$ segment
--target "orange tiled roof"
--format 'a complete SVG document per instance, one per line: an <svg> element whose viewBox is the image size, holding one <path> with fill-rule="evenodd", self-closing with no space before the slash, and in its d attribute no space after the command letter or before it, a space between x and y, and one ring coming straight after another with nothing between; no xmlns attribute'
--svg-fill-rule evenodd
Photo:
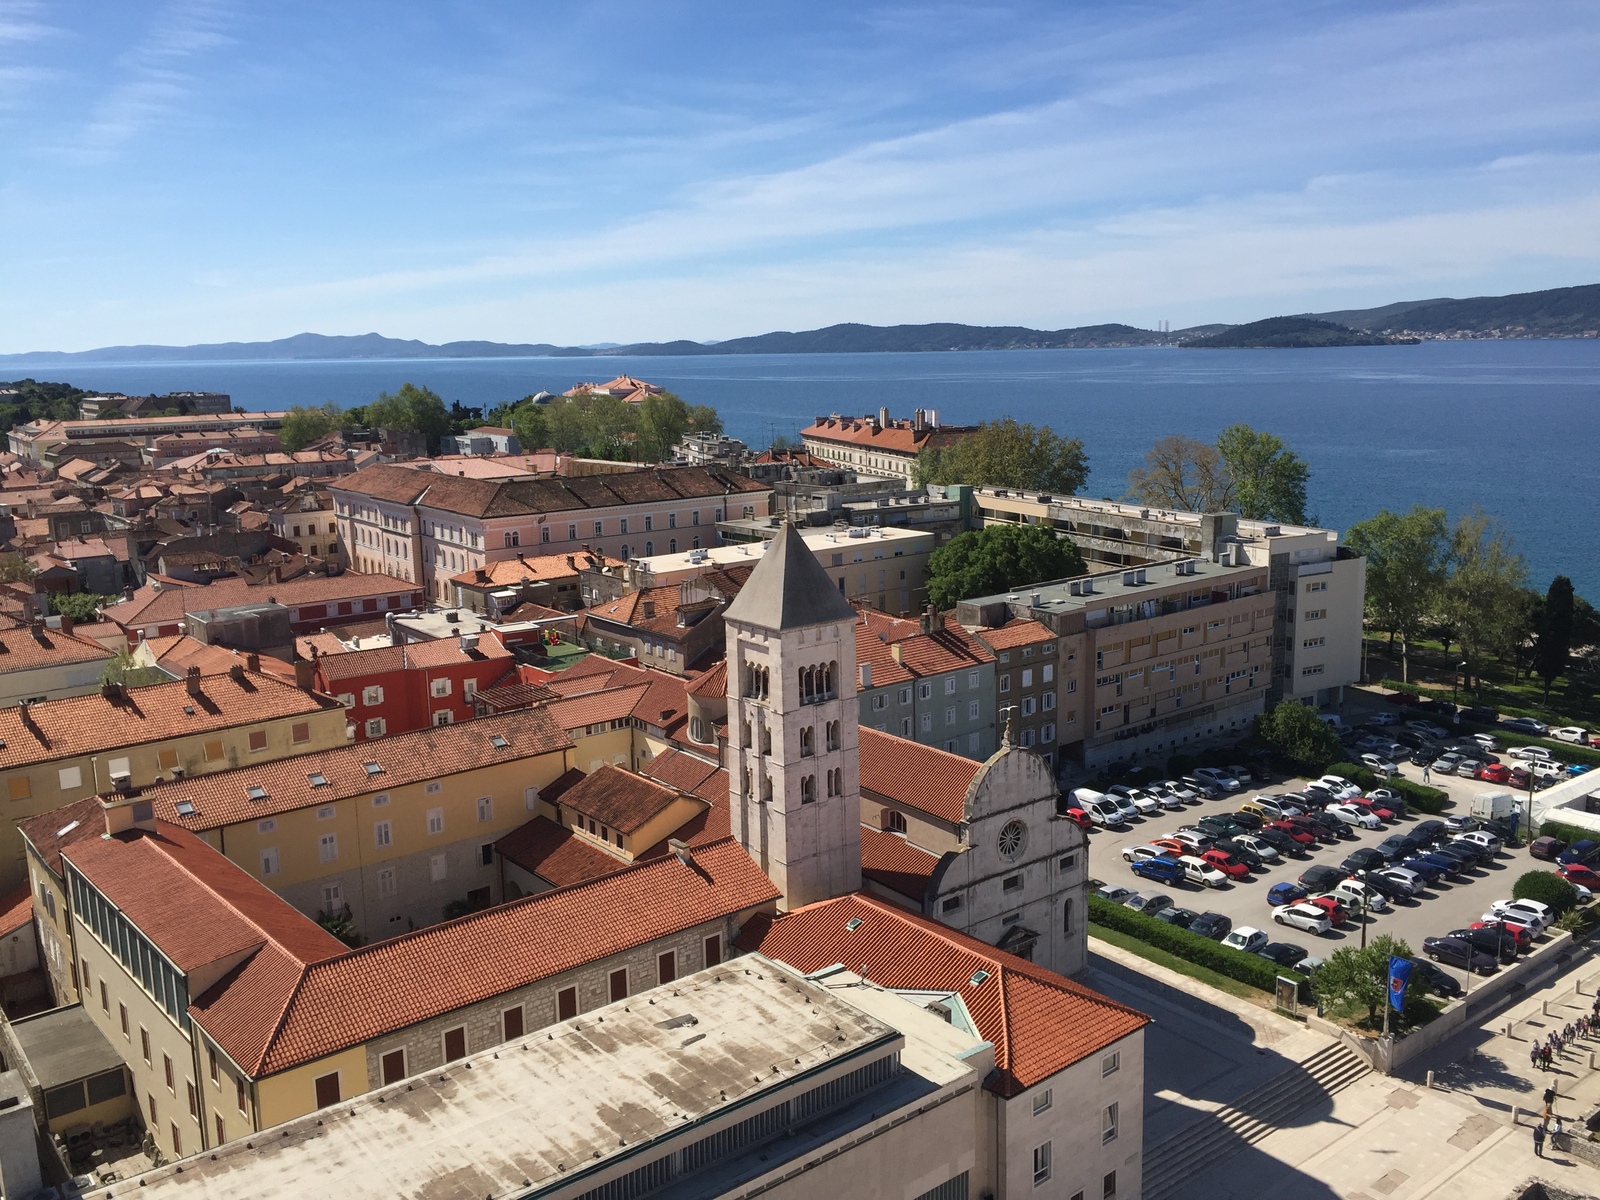
<svg viewBox="0 0 1600 1200"><path fill-rule="evenodd" d="M0 898L0 936L7 936L31 924L33 913L33 897L29 885L25 883L12 893Z"/></svg>
<svg viewBox="0 0 1600 1200"><path fill-rule="evenodd" d="M630 863L611 854L546 817L539 816L510 832L495 843L496 849L505 860L540 877L555 887L564 887L609 875L627 868Z"/></svg>
<svg viewBox="0 0 1600 1200"><path fill-rule="evenodd" d="M971 635L996 652L1054 639L1057 635L1039 621L1023 618L1012 618L1003 625L995 628L976 628L970 631Z"/></svg>
<svg viewBox="0 0 1600 1200"><path fill-rule="evenodd" d="M554 720L565 730L575 731L587 725L624 719L632 716L635 707L649 690L647 685L639 684L614 690L601 691L550 702L546 708Z"/></svg>
<svg viewBox="0 0 1600 1200"><path fill-rule="evenodd" d="M229 649L218 645L208 645L186 634L146 639L159 667L179 677L184 677L190 665L198 666L203 675L225 674L235 665L243 665L244 657Z"/></svg>
<svg viewBox="0 0 1600 1200"><path fill-rule="evenodd" d="M635 832L671 806L679 797L677 790L630 771L608 764L602 764L575 786L567 790L560 799L561 806L625 834Z"/></svg>
<svg viewBox="0 0 1600 1200"><path fill-rule="evenodd" d="M926 813L951 824L960 823L964 818L964 802L967 791L982 765L977 761L862 726L859 732L859 755L861 788L875 798Z"/></svg>
<svg viewBox="0 0 1600 1200"><path fill-rule="evenodd" d="M289 607L399 595L409 597L420 594L420 585L385 575L347 572L337 576L307 575L288 581L254 583L241 577L228 577L203 586L164 587L160 592L148 586L136 590L134 598L104 607L104 616L124 626L177 622L187 613L264 603L271 599Z"/></svg>
<svg viewBox="0 0 1600 1200"><path fill-rule="evenodd" d="M445 726L430 727L385 738L174 781L146 790L159 818L193 830L205 830L456 774L494 764L562 751L572 744L545 709L527 709ZM252 786L267 793L260 801L249 797ZM179 814L180 802L194 811ZM369 762L379 769L368 771Z"/></svg>
<svg viewBox="0 0 1600 1200"><path fill-rule="evenodd" d="M909 844L903 836L863 825L860 834L863 875L920 905L926 893L934 871L940 861L940 857Z"/></svg>
<svg viewBox="0 0 1600 1200"><path fill-rule="evenodd" d="M670 853L669 841L676 839L698 846L731 836L728 771L682 750L672 749L655 756L640 768L641 773L706 802L709 807L686 821L666 839L636 855L642 860Z"/></svg>
<svg viewBox="0 0 1600 1200"><path fill-rule="evenodd" d="M914 430L909 421L892 422L884 428L873 418L831 417L819 418L801 431L801 437L829 443L845 444L875 452L912 456L929 446L943 447L954 443L961 435L972 431L965 427L945 427Z"/></svg>
<svg viewBox="0 0 1600 1200"><path fill-rule="evenodd" d="M430 668L493 659L512 659L512 654L494 635L482 634L472 650L462 651L458 638L445 638L349 651L317 658L323 676L329 683L353 677L392 672L415 668Z"/></svg>
<svg viewBox="0 0 1600 1200"><path fill-rule="evenodd" d="M624 566L621 560L587 552L582 555L547 554L543 555L529 552L518 558L491 562L484 567L450 576L450 582L477 588L506 587L529 581L541 581L574 577L582 569Z"/></svg>
<svg viewBox="0 0 1600 1200"><path fill-rule="evenodd" d="M80 638L74 634L46 628L34 634L28 628L0 629L0 674L75 663L110 660L113 654L97 643Z"/></svg>
<svg viewBox="0 0 1600 1200"><path fill-rule="evenodd" d="M337 706L333 698L311 694L264 674L246 672L242 681L227 675L203 677L199 696L190 696L184 681L123 689L121 698L113 700L100 693L48 701L25 707L0 708L0 772L28 765L263 722L298 715L309 715Z"/></svg>
<svg viewBox="0 0 1600 1200"><path fill-rule="evenodd" d="M743 849L730 839L696 849L691 866L670 855L587 882L553 890L311 964L303 972L281 1018L261 1039L227 1036L217 1020L234 1009L261 1007L226 979L189 1009L206 1033L215 1035L229 1055L255 1077L277 1073L435 1017L706 923L751 912L775 901L780 894ZM279 975L262 972L270 1004Z"/></svg>
<svg viewBox="0 0 1600 1200"><path fill-rule="evenodd" d="M44 813L18 821L19 831L36 850L43 861L57 875L61 875L60 850L83 838L98 838L105 830L102 803L98 796L90 796Z"/></svg>
<svg viewBox="0 0 1600 1200"><path fill-rule="evenodd" d="M877 898L858 893L800 908L775 920L758 916L746 927L737 944L809 973L840 963L885 987L958 993L982 1036L995 1046L997 1076L985 1085L1004 1098L1014 1096L1142 1029L1151 1018L1053 972ZM861 922L852 930L845 925L856 918Z"/></svg>
<svg viewBox="0 0 1600 1200"><path fill-rule="evenodd" d="M697 696L725 696L727 688L726 659L719 661L687 682L685 690L689 694Z"/></svg>

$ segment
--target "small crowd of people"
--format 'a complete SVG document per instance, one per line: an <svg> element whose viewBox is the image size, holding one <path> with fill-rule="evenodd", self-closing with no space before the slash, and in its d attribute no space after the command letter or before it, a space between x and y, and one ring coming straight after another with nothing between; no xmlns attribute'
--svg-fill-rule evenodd
<svg viewBox="0 0 1600 1200"><path fill-rule="evenodd" d="M1535 1041L1530 1049L1530 1064L1537 1068L1550 1069L1552 1061L1579 1038L1590 1038L1600 1035L1600 994L1593 1001L1590 1015L1581 1017L1552 1032L1543 1041ZM1546 1088L1543 1097L1543 1111L1541 1119L1533 1128L1535 1154L1542 1157L1546 1136L1560 1136L1564 1131L1560 1117L1553 1112L1553 1105L1558 1096L1554 1086Z"/></svg>

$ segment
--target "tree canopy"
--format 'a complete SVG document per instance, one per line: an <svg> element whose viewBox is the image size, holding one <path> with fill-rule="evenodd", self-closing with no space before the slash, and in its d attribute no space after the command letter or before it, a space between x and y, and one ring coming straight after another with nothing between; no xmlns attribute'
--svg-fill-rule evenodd
<svg viewBox="0 0 1600 1200"><path fill-rule="evenodd" d="M1538 901L1550 907L1558 917L1578 905L1578 894L1576 888L1569 882L1550 871L1535 870L1526 872L1518 878L1513 886L1512 895L1514 899L1529 899Z"/></svg>
<svg viewBox="0 0 1600 1200"><path fill-rule="evenodd" d="M280 437L284 450L291 453L302 449L333 431L345 427L350 423L348 413L339 407L335 401L330 400L319 406L307 406L295 405L285 414L280 432Z"/></svg>
<svg viewBox="0 0 1600 1200"><path fill-rule="evenodd" d="M1530 614L1525 598L1526 567L1520 555L1515 553L1510 535L1494 520L1479 511L1460 517L1451 535L1452 570L1442 593L1440 611L1460 643L1470 679L1489 654L1504 658L1513 656L1526 635Z"/></svg>
<svg viewBox="0 0 1600 1200"><path fill-rule="evenodd" d="M1366 1008L1368 1025L1376 1025L1378 1010L1387 1003L1390 957L1410 959L1414 956L1408 944L1387 934L1376 936L1365 948L1347 946L1336 950L1312 976L1312 988L1319 1002L1330 1009L1347 1012ZM1404 998L1408 1005L1425 995L1427 988L1420 972L1412 971Z"/></svg>
<svg viewBox="0 0 1600 1200"><path fill-rule="evenodd" d="M1570 578L1559 574L1551 583L1540 610L1536 626L1537 641L1534 654L1533 669L1543 681L1546 700L1555 679L1566 673L1573 644L1576 613L1574 589Z"/></svg>
<svg viewBox="0 0 1600 1200"><path fill-rule="evenodd" d="M110 598L87 592L76 593L52 593L50 599L50 607L54 613L71 617L74 622L85 623L93 621L97 616L100 604Z"/></svg>
<svg viewBox="0 0 1600 1200"><path fill-rule="evenodd" d="M415 431L424 434L427 444L427 451L430 455L439 453L441 437L453 431L453 420L441 397L430 389L405 382L394 394L384 393L362 410L361 417L371 427Z"/></svg>
<svg viewBox="0 0 1600 1200"><path fill-rule="evenodd" d="M1235 511L1245 518L1304 524L1309 466L1277 437L1239 422L1224 429L1213 445L1186 435L1169 435L1158 440L1146 455L1145 465L1130 472L1128 480L1129 498L1162 509L1201 512Z"/></svg>
<svg viewBox="0 0 1600 1200"><path fill-rule="evenodd" d="M1257 732L1277 753L1303 767L1320 771L1337 758L1342 748L1337 734L1310 706L1286 699L1257 718Z"/></svg>
<svg viewBox="0 0 1600 1200"><path fill-rule="evenodd" d="M1438 607L1448 575L1450 543L1445 511L1416 505L1406 514L1395 514L1386 509L1350 528L1344 540L1353 551L1366 557L1366 611L1374 626L1401 640L1402 679L1408 679L1409 646Z"/></svg>
<svg viewBox="0 0 1600 1200"><path fill-rule="evenodd" d="M926 447L919 453L914 469L914 481L919 487L928 484L962 484L1020 489L1070 495L1080 490L1088 477L1088 457L1079 438L1059 436L1048 426L1032 426L1007 417L980 425L977 430L942 447Z"/></svg>
<svg viewBox="0 0 1600 1200"><path fill-rule="evenodd" d="M929 557L929 600L940 609L950 609L960 600L1007 591L1018 586L1077 575L1085 572L1085 564L1074 543L1057 537L1044 526L1024 524L999 524L960 534Z"/></svg>

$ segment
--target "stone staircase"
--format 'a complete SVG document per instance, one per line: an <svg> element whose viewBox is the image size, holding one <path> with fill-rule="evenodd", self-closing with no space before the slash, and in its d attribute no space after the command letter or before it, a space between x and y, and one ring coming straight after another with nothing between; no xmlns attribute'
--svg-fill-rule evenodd
<svg viewBox="0 0 1600 1200"><path fill-rule="evenodd" d="M1371 1071L1366 1062L1345 1046L1335 1042L1245 1094L1231 1104L1206 1115L1145 1153L1143 1167L1143 1200L1160 1200L1178 1193L1186 1183L1284 1125L1317 1102L1345 1088Z"/></svg>

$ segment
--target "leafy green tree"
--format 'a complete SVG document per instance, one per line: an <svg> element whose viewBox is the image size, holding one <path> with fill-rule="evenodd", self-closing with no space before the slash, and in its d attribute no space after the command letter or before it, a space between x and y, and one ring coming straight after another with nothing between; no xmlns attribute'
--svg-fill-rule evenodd
<svg viewBox="0 0 1600 1200"><path fill-rule="evenodd" d="M1396 514L1386 509L1348 529L1345 544L1366 558L1366 606L1369 620L1390 635L1391 645L1398 635L1401 648L1402 680L1408 680L1410 642L1415 640L1429 617L1437 610L1447 577L1450 543L1445 511L1416 505L1406 514Z"/></svg>
<svg viewBox="0 0 1600 1200"><path fill-rule="evenodd" d="M29 560L20 554L11 553L9 554L0 554L0 582L24 582L32 580L38 571Z"/></svg>
<svg viewBox="0 0 1600 1200"><path fill-rule="evenodd" d="M1048 426L1033 427L1008 417L981 424L976 432L960 437L947 446L925 448L918 456L913 478L919 486L930 483L1004 487L1071 495L1080 490L1088 476L1088 459L1080 439L1059 436Z"/></svg>
<svg viewBox="0 0 1600 1200"><path fill-rule="evenodd" d="M1225 428L1217 438L1216 447L1231 485L1234 506L1242 517L1304 525L1307 521L1305 510L1309 465L1274 435L1238 423Z"/></svg>
<svg viewBox="0 0 1600 1200"><path fill-rule="evenodd" d="M1553 681L1566 672L1572 647L1575 616L1575 593L1570 578L1559 574L1552 582L1545 597L1538 623L1533 668L1544 682L1544 696L1547 701Z"/></svg>
<svg viewBox="0 0 1600 1200"><path fill-rule="evenodd" d="M56 614L68 616L75 622L86 623L94 620L98 613L100 605L106 598L90 592L68 593L53 593L50 598L50 608Z"/></svg>
<svg viewBox="0 0 1600 1200"><path fill-rule="evenodd" d="M428 454L438 454L441 437L452 430L452 419L441 397L429 389L406 382L393 394L383 393L365 409L365 420L374 427L416 431L426 435Z"/></svg>
<svg viewBox="0 0 1600 1200"><path fill-rule="evenodd" d="M1550 907L1558 916L1574 908L1578 902L1578 893L1572 884L1550 871L1534 870L1525 873L1519 877L1513 886L1512 895L1514 899L1529 899L1541 902Z"/></svg>
<svg viewBox="0 0 1600 1200"><path fill-rule="evenodd" d="M344 426L347 419L346 413L334 401L330 400L318 407L294 405L284 417L280 435L284 450L291 453L300 450L331 432Z"/></svg>
<svg viewBox="0 0 1600 1200"><path fill-rule="evenodd" d="M1257 733L1275 752L1303 767L1320 771L1337 759L1343 749L1338 736L1312 707L1295 701L1285 700L1257 718Z"/></svg>
<svg viewBox="0 0 1600 1200"><path fill-rule="evenodd" d="M941 610L952 608L959 600L1002 592L1028 584L1064 578L1083 573L1086 567L1076 545L1069 540L1057 538L1048 528L1036 525L1000 524L960 534L929 557L929 600Z"/></svg>
<svg viewBox="0 0 1600 1200"><path fill-rule="evenodd" d="M529 400L516 406L512 411L508 423L524 452L530 452L544 447L548 441L548 429L544 409L539 405Z"/></svg>
<svg viewBox="0 0 1600 1200"><path fill-rule="evenodd" d="M1336 950L1312 977L1311 986L1320 1003L1333 1010L1347 1012L1366 1008L1368 1026L1378 1025L1378 1011L1388 1003L1389 962L1391 957L1410 959L1414 956L1407 942L1385 934L1375 938L1364 948L1349 946ZM1421 998L1427 991L1419 972L1412 972L1405 998L1408 1004Z"/></svg>
<svg viewBox="0 0 1600 1200"><path fill-rule="evenodd" d="M1158 440L1147 454L1144 467L1130 470L1128 481L1128 498L1158 509L1197 512L1217 512L1226 510L1231 503L1232 491L1220 453L1215 446L1186 435L1169 435Z"/></svg>
<svg viewBox="0 0 1600 1200"><path fill-rule="evenodd" d="M676 445L690 426L689 408L681 398L670 392L648 395L638 406L636 425L637 461L649 463L659 462L668 457L672 447Z"/></svg>
<svg viewBox="0 0 1600 1200"><path fill-rule="evenodd" d="M1528 615L1523 599L1527 571L1522 557L1514 552L1511 536L1497 523L1480 511L1461 517L1451 535L1452 571L1443 592L1441 607L1448 622L1453 625L1468 666L1469 681L1475 675L1486 657L1492 654L1509 659L1526 635Z"/></svg>
<svg viewBox="0 0 1600 1200"><path fill-rule="evenodd" d="M697 434L710 435L724 433L723 421L715 408L707 405L690 405L688 409L688 421L689 429Z"/></svg>
<svg viewBox="0 0 1600 1200"><path fill-rule="evenodd" d="M157 668L138 665L129 651L124 650L119 652L105 665L100 679L100 683L111 683L129 687L146 685L169 680L167 673Z"/></svg>

